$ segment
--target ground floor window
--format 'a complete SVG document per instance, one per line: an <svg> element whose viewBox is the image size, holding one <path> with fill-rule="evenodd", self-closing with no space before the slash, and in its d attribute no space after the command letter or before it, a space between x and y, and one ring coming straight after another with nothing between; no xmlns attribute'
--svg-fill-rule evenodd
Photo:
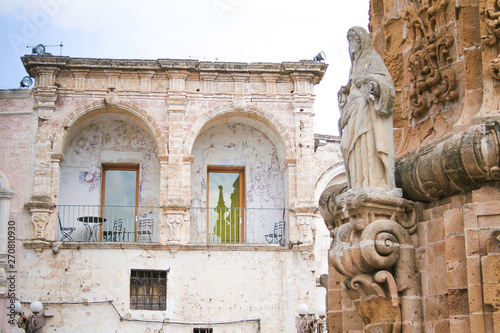
<svg viewBox="0 0 500 333"><path fill-rule="evenodd" d="M213 328L194 328L193 331L193 333L213 333Z"/></svg>
<svg viewBox="0 0 500 333"><path fill-rule="evenodd" d="M132 269L130 279L130 308L140 310L166 310L166 298L167 276L167 271L161 270L138 270Z"/></svg>

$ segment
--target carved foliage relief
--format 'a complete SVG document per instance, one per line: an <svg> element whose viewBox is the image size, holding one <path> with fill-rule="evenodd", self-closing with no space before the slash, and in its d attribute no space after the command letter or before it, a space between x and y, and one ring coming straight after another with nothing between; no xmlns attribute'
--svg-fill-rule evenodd
<svg viewBox="0 0 500 333"><path fill-rule="evenodd" d="M411 74L410 105L410 114L413 119L420 119L427 115L433 106L456 100L459 96L457 91L457 83L455 71L451 67L452 59L449 51L454 47L454 38L444 24L445 10L448 4L446 0L437 1L431 0L413 0L413 5L406 11L405 16L412 40L412 50L409 59L409 70Z"/></svg>
<svg viewBox="0 0 500 333"><path fill-rule="evenodd" d="M500 1L496 0L487 0L484 11L482 13L485 24L485 28L486 32L482 39L487 46L494 48L499 44L500 40ZM500 80L500 54L497 57L490 60L489 67L489 72L492 77L497 80Z"/></svg>

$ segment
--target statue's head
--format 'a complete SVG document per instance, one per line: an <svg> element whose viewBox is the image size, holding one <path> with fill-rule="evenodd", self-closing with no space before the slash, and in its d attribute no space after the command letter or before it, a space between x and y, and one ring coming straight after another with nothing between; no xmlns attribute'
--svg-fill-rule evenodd
<svg viewBox="0 0 500 333"><path fill-rule="evenodd" d="M358 58L358 55L365 49L369 49L372 44L368 32L364 28L360 27L354 27L348 30L347 36L349 43L349 49L351 60Z"/></svg>

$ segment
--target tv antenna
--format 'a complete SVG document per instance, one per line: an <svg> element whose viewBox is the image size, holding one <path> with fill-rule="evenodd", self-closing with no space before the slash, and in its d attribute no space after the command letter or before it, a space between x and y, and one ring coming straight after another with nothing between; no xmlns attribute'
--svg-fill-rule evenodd
<svg viewBox="0 0 500 333"><path fill-rule="evenodd" d="M191 58L200 59L214 61L218 61L218 58L214 58L206 57L196 56L190 55L187 57Z"/></svg>
<svg viewBox="0 0 500 333"><path fill-rule="evenodd" d="M56 45L47 45L39 44L35 46L27 46L27 48L31 48L32 52L32 55L44 55L45 53L45 49L48 47L59 47L60 49L60 56L62 56L62 52L63 44L61 40L60 44Z"/></svg>

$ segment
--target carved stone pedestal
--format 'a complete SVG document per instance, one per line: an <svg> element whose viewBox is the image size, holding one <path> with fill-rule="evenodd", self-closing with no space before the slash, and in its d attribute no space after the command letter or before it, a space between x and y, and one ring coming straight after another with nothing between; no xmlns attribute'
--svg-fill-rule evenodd
<svg viewBox="0 0 500 333"><path fill-rule="evenodd" d="M353 301L363 321L365 332L422 332L422 324L420 286L415 261L415 248L411 236L416 230L417 215L413 203L401 197L400 189L391 190L364 188L352 189L339 195L338 188L325 191L320 202L320 210L332 234L333 239L329 254L330 264L341 274L347 277L343 283L344 291Z"/></svg>

